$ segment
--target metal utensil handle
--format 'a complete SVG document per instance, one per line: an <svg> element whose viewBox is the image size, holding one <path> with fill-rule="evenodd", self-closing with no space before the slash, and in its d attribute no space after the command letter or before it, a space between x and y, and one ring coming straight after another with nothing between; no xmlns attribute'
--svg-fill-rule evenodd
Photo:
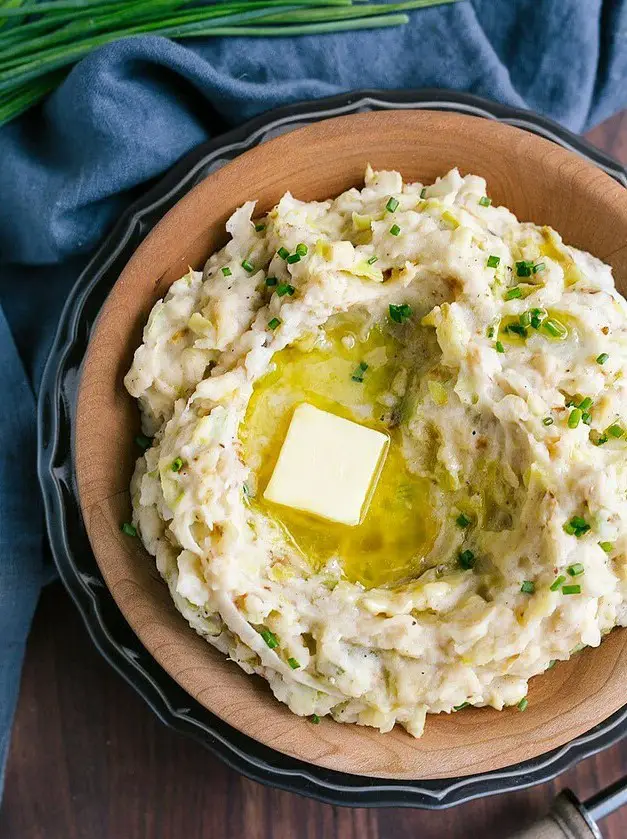
<svg viewBox="0 0 627 839"><path fill-rule="evenodd" d="M564 790L556 799L548 815L524 830L511 834L510 839L602 839L601 835L597 826L586 814L575 797L569 790Z"/></svg>

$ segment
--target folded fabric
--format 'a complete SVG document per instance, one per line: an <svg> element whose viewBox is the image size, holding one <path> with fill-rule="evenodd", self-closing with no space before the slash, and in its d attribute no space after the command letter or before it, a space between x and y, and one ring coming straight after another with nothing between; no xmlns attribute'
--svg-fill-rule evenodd
<svg viewBox="0 0 627 839"><path fill-rule="evenodd" d="M463 90L549 115L578 132L627 106L627 0L507 0L475 0L414 12L404 28L285 39L203 39L185 47L158 37L137 37L106 46L82 61L47 102L0 130L0 299L0 389L3 394L0 430L5 452L0 462L0 791L24 644L42 580L42 513L35 473L34 397L53 330L67 291L92 249L146 182L158 176L195 145L233 125L280 104L322 97L357 88L442 88Z"/></svg>

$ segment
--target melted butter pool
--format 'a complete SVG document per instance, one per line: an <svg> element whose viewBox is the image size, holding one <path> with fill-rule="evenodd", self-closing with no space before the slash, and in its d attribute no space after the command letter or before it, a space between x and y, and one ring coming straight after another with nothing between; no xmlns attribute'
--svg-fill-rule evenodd
<svg viewBox="0 0 627 839"><path fill-rule="evenodd" d="M279 522L287 536L315 568L320 568L333 556L339 556L346 577L367 587L390 585L415 577L423 570L423 560L436 539L436 521L430 505L429 481L411 473L403 457L400 430L390 418L390 410L376 399L388 393L399 370L400 344L392 335L375 326L363 335L354 321L342 317L327 333L323 347L288 347L273 356L275 368L257 383L240 431L244 458L255 474L257 486L250 505ZM359 525L350 527L263 500L263 493L272 474L295 407L303 402L386 433L390 440L387 456L367 509ZM361 383L351 379L359 364L365 360L369 365Z"/></svg>

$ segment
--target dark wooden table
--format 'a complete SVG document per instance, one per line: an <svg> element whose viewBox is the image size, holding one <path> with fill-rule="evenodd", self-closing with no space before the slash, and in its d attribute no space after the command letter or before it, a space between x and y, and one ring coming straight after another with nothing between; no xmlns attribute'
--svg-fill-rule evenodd
<svg viewBox="0 0 627 839"><path fill-rule="evenodd" d="M0 814L0 839L257 839L397 839L403 837L422 839L500 839L507 831L544 813L557 791L568 785L583 799L627 772L627 742L585 761L553 783L512 794L491 797L440 813L397 809L353 810L320 804L292 794L269 789L245 779L225 767L199 745L167 730L131 689L97 654L68 595L57 582L44 591L28 644L21 691L9 759L4 801ZM590 139L627 163L627 112L591 132ZM623 839L627 834L627 807L604 821L605 839Z"/></svg>

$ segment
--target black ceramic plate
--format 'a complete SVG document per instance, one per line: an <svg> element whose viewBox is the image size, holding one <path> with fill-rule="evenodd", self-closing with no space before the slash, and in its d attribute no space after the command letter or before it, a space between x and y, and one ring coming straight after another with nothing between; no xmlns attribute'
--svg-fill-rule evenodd
<svg viewBox="0 0 627 839"><path fill-rule="evenodd" d="M431 90L416 92L362 92L286 107L255 119L190 153L155 187L128 210L77 281L65 307L42 381L38 415L39 437L38 473L44 498L49 539L60 576L80 610L91 637L103 656L140 694L165 724L200 741L230 766L256 780L335 804L359 806L411 806L439 809L485 795L517 789L551 779L577 761L611 745L627 732L627 707L564 747L529 761L502 770L469 777L425 781L401 782L343 774L301 762L268 748L235 730L194 701L150 656L132 632L107 589L92 554L80 514L73 464L73 437L77 391L81 365L98 312L121 271L135 249L166 212L199 181L246 150L276 136L321 119L356 112L405 108L454 111L503 122L541 135L587 158L627 187L627 172L615 161L547 119L466 95Z"/></svg>

